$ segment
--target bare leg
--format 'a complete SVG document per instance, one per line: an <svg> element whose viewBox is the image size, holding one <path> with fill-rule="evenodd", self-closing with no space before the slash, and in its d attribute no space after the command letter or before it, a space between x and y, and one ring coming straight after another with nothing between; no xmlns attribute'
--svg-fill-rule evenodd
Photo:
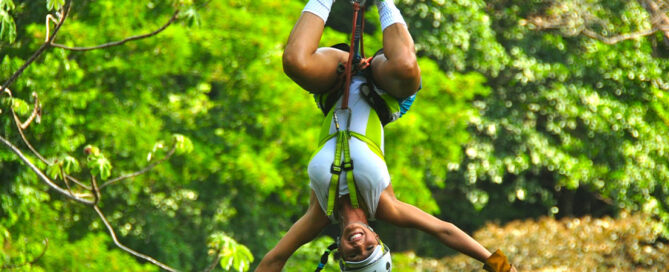
<svg viewBox="0 0 669 272"><path fill-rule="evenodd" d="M383 32L383 38L384 54L375 57L372 64L373 74L376 83L381 88L397 98L405 98L416 93L420 85L420 69L417 63L416 59L414 43L405 24L396 23L386 28Z"/></svg>
<svg viewBox="0 0 669 272"><path fill-rule="evenodd" d="M295 82L307 91L314 93L321 93L329 90L334 84L337 77L336 72L338 63L347 61L348 53L332 48L318 48L323 31L325 22L321 18L310 12L304 12L294 27L288 40L283 56L283 62L284 72Z"/></svg>

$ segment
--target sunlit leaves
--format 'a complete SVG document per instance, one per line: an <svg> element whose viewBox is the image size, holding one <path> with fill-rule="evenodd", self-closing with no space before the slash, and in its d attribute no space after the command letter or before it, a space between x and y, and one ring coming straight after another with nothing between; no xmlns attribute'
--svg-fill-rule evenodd
<svg viewBox="0 0 669 272"><path fill-rule="evenodd" d="M16 26L13 18L9 13L15 8L13 0L0 0L0 41L5 40L12 44L16 38Z"/></svg>
<svg viewBox="0 0 669 272"><path fill-rule="evenodd" d="M100 150L100 149L94 146L88 145L84 149L87 154L87 165L91 172L92 176L99 176L103 180L105 180L111 176L111 171L112 167L110 162Z"/></svg>
<svg viewBox="0 0 669 272"><path fill-rule="evenodd" d="M497 74L509 59L500 43L495 40L495 33L490 26L492 21L486 11L486 2L478 0L454 1L420 0L407 0L398 4L409 25L410 30L416 41L416 48L419 52L439 61L440 67L447 71L465 71L473 69L493 74Z"/></svg>
<svg viewBox="0 0 669 272"><path fill-rule="evenodd" d="M199 27L201 23L201 17L198 11L194 7L190 7L180 12L180 17L185 19L189 26L194 27Z"/></svg>
<svg viewBox="0 0 669 272"><path fill-rule="evenodd" d="M317 266L321 256L327 248L329 246L334 242L334 239L328 236L322 236L302 246L293 254L284 267L284 271L301 271L308 270L306 271L314 270ZM341 271L339 269L338 262L332 252L327 263L322 271L327 272ZM385 239L383 243L386 243Z"/></svg>
<svg viewBox="0 0 669 272"><path fill-rule="evenodd" d="M247 247L239 243L232 238L223 233L216 233L211 235L208 240L208 244L210 249L209 254L221 258L220 265L225 271L237 271L242 272L250 270L250 265L254 259L252 254Z"/></svg>
<svg viewBox="0 0 669 272"><path fill-rule="evenodd" d="M47 10L58 10L65 4L65 0L46 0L46 4Z"/></svg>
<svg viewBox="0 0 669 272"><path fill-rule="evenodd" d="M20 115L27 115L30 111L30 106L28 103L21 99L17 98L13 98L11 99L12 103L12 107L15 112Z"/></svg>
<svg viewBox="0 0 669 272"><path fill-rule="evenodd" d="M47 175L54 179L61 179L61 180L65 179L65 175L69 175L74 172L77 172L81 170L79 163L74 157L68 155L64 155L59 158L51 159L52 164L48 166L47 171Z"/></svg>
<svg viewBox="0 0 669 272"><path fill-rule="evenodd" d="M173 137L174 144L176 148L176 153L179 154L186 154L192 151L193 149L193 144L190 139L180 134L175 134Z"/></svg>

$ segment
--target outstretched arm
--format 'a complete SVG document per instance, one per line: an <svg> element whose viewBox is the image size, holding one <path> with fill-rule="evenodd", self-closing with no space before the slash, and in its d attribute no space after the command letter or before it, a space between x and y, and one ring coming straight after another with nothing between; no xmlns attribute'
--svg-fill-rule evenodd
<svg viewBox="0 0 669 272"><path fill-rule="evenodd" d="M415 228L430 234L438 238L442 243L471 257L483 262L492 254L489 251L467 234L451 223L443 221L429 214L414 206L398 200L394 196L387 193L389 187L392 192L390 185L384 192L381 197L376 215L378 219L382 220L401 227L408 227Z"/></svg>
<svg viewBox="0 0 669 272"><path fill-rule="evenodd" d="M277 245L264 256L255 272L276 271L281 271L289 257L302 245L312 240L329 224L329 220L320 207L313 191L311 193L309 209L288 231L285 236L281 239Z"/></svg>
<svg viewBox="0 0 669 272"><path fill-rule="evenodd" d="M384 191L380 198L376 216L379 219L401 227L408 227L415 228L430 234L436 237L444 244L484 263L490 265L498 264L503 269L495 268L488 271L507 271L516 272L515 268L511 267L505 257L501 261L499 257L491 258L492 255L488 250L466 233L451 223L443 221L429 214L414 206L398 200L395 196L390 184Z"/></svg>

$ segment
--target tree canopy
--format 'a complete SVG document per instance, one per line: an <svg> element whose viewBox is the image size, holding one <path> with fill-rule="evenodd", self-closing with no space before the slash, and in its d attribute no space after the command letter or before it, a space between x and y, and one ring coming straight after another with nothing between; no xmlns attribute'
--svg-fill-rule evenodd
<svg viewBox="0 0 669 272"><path fill-rule="evenodd" d="M73 1L63 0L29 1L0 0L0 84L9 89L0 94L0 136L9 142L0 147L0 266L21 271L59 271L66 267L74 271L156 271L160 268L116 249L99 214L104 214L123 244L179 270L202 270L215 261L219 270L247 270L266 253L305 210L310 196L306 166L317 144L321 114L310 95L283 75L281 57L288 35L306 1L232 0ZM405 0L397 1L415 41L424 84L410 112L386 128L386 156L395 192L400 199L472 232L488 223L540 217L616 216L620 211L649 214L662 237L669 237L669 5L666 1L534 0ZM379 224L376 228L395 250L416 252L420 257L442 257L451 252L426 235ZM320 45L327 46L349 40L349 2L337 1ZM324 237L301 249L289 262L287 270L316 265L319 253L332 238ZM55 184L83 200L96 202L99 213L51 188L9 148L14 145ZM383 45L376 12L367 12L366 52L373 52ZM30 152L24 137L44 158Z"/></svg>

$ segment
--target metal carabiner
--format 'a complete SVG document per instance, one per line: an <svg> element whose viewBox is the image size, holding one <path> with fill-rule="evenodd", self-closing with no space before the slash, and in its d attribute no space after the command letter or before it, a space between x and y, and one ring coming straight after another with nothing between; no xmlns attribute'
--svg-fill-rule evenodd
<svg viewBox="0 0 669 272"><path fill-rule="evenodd" d="M352 112L350 108L342 109L344 108L339 108L335 110L333 114L333 119L335 123L335 127L338 132L340 129L340 127L338 113L343 111L347 112L348 115L347 116L346 130L349 130Z"/></svg>

